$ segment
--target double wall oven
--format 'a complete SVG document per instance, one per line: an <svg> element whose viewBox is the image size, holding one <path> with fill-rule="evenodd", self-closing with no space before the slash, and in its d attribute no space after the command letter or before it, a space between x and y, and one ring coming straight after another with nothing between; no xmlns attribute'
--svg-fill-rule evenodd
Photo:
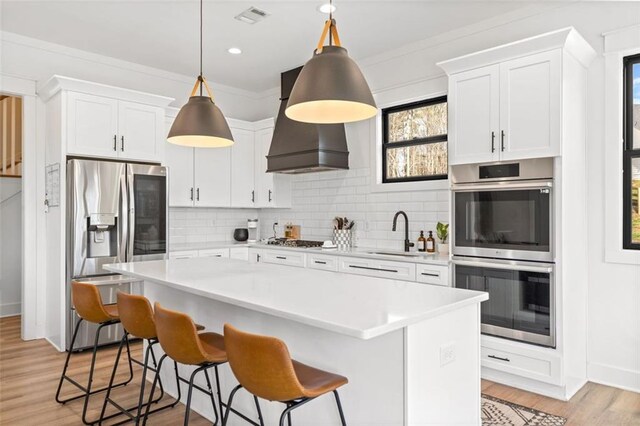
<svg viewBox="0 0 640 426"><path fill-rule="evenodd" d="M490 299L482 304L481 311L482 333L555 348L555 296L553 160L549 158L509 163L452 166L452 233L451 237L455 287L489 292Z"/></svg>

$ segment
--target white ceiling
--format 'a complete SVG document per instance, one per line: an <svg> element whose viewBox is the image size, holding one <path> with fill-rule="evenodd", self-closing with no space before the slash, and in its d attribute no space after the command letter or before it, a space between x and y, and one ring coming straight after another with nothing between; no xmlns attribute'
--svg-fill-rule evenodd
<svg viewBox="0 0 640 426"><path fill-rule="evenodd" d="M1 24L2 30L186 75L198 75L198 50L199 2L191 0L169 1L122 0L104 1L1 1ZM205 75L212 81L255 92L271 89L279 85L279 73L303 64L310 56L317 42L326 16L315 10L325 0L269 1L207 1L204 6L205 44ZM531 3L518 1L370 1L336 0L337 11L335 15L343 44L354 58L363 58L522 8ZM232 17L251 6L255 6L272 14L266 20L253 25L239 22ZM226 49L233 46L241 48L244 54L236 56L228 54Z"/></svg>

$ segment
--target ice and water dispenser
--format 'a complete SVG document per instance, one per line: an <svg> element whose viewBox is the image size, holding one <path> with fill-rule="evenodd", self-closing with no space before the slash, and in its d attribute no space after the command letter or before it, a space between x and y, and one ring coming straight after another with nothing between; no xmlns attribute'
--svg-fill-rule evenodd
<svg viewBox="0 0 640 426"><path fill-rule="evenodd" d="M113 257L117 256L117 218L115 214L108 214L101 213L97 214L91 214L87 219L87 258L108 257Z"/></svg>

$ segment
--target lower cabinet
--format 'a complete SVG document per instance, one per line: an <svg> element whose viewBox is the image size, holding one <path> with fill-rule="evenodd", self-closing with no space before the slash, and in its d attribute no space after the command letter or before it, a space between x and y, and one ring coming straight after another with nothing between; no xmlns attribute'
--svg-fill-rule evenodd
<svg viewBox="0 0 640 426"><path fill-rule="evenodd" d="M301 267L305 267L305 255L304 253L289 251L264 250L260 259L261 262L274 264L278 264L290 266Z"/></svg>
<svg viewBox="0 0 640 426"><path fill-rule="evenodd" d="M235 247L229 249L229 256L231 259L235 259L240 260L249 261L249 248L247 247Z"/></svg>
<svg viewBox="0 0 640 426"><path fill-rule="evenodd" d="M410 281L416 281L416 264L413 263L386 261L375 259L362 258L340 257L338 271L353 274Z"/></svg>
<svg viewBox="0 0 640 426"><path fill-rule="evenodd" d="M448 272L449 270L448 266L433 265L427 264L416 264L416 281L421 283L445 286L449 286L449 276Z"/></svg>
<svg viewBox="0 0 640 426"><path fill-rule="evenodd" d="M306 260L306 267L312 269L316 269L332 271L338 272L339 257L335 256L326 255L318 254L308 254Z"/></svg>
<svg viewBox="0 0 640 426"><path fill-rule="evenodd" d="M197 250L190 250L186 251L174 251L169 253L169 258L172 259L185 259L192 258L200 256L199 255Z"/></svg>
<svg viewBox="0 0 640 426"><path fill-rule="evenodd" d="M211 249L199 250L199 257L208 257L229 258L230 256L230 251L227 247L222 249Z"/></svg>

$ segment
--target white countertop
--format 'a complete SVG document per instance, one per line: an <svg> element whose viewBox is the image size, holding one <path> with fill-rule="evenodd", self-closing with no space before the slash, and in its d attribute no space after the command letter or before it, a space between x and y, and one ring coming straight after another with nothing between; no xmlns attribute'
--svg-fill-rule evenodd
<svg viewBox="0 0 640 426"><path fill-rule="evenodd" d="M169 248L171 252L195 250L220 249L238 247L248 247L260 249L266 249L294 251L308 253L319 253L336 256L346 256L364 258L370 258L391 261L395 261L411 263L434 264L446 266L449 262L449 258L448 254L441 254L437 253L431 254L414 251L410 253L413 256L401 256L402 252L387 249L360 247L354 247L344 250L331 249L309 248L290 247L274 245L269 245L265 243L225 242L208 242L210 243L178 244L173 245ZM373 254L370 252L380 252L399 253L397 254Z"/></svg>
<svg viewBox="0 0 640 426"><path fill-rule="evenodd" d="M362 339L370 339L443 314L470 304L479 303L488 299L488 293L386 279L261 263L250 264L245 261L222 258L190 258L105 265L106 270L159 283L185 292Z"/></svg>

